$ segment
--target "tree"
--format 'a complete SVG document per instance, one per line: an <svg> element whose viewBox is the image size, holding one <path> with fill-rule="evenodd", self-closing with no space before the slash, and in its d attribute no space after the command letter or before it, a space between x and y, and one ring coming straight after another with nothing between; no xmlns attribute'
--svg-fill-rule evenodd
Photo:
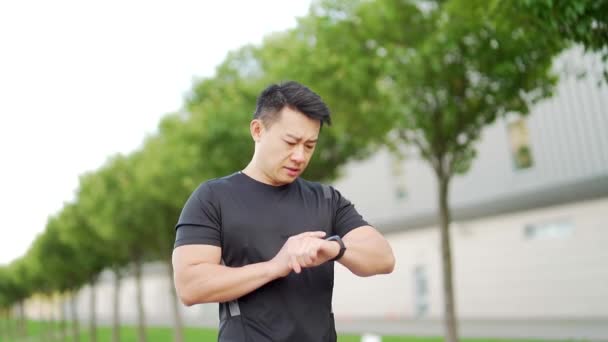
<svg viewBox="0 0 608 342"><path fill-rule="evenodd" d="M23 257L14 261L7 267L5 275L6 277L4 285L6 298L7 303L13 306L16 304L18 308L17 327L16 335L23 337L28 335L24 306L24 302L34 290L31 281L33 277L32 271L30 265L24 257Z"/></svg>
<svg viewBox="0 0 608 342"><path fill-rule="evenodd" d="M41 272L46 284L46 290L52 300L57 299L59 314L59 326L60 340L65 340L67 333L66 317L65 308L63 299L68 295L78 290L89 278L87 271L86 257L84 255L87 251L76 249L74 245L66 243L61 237L63 228L70 224L73 218L73 206L68 205L56 215L49 219L44 233L36 240L33 251L33 256L37 262L37 271ZM77 332L74 338L79 339L79 333Z"/></svg>
<svg viewBox="0 0 608 342"><path fill-rule="evenodd" d="M103 256L104 264L112 270L114 275L113 284L114 290L113 294L112 341L119 342L121 326L120 319L120 292L123 269L129 262L128 245L124 243L120 235L116 235L112 225L118 224L113 216L115 208L112 201L111 194L118 189L111 176L108 164L95 172L89 173L80 177L80 183L77 196L79 213L87 219L85 225L93 230L94 240L99 239L101 244L96 248L102 248L108 253ZM96 302L95 289L91 283L91 307L93 308ZM91 336L96 336L95 332L91 330Z"/></svg>
<svg viewBox="0 0 608 342"><path fill-rule="evenodd" d="M52 341L56 339L55 329L56 321L55 311L53 305L53 296L57 290L59 279L53 272L52 267L47 269L46 264L46 258L49 253L53 253L52 241L54 232L48 234L46 228L45 231L37 236L31 246L26 255L25 259L28 275L28 281L31 281L33 285L32 292L38 296L38 303L40 307L40 320L43 326L39 333L43 339ZM45 313L44 301L50 303L49 311Z"/></svg>
<svg viewBox="0 0 608 342"><path fill-rule="evenodd" d="M521 11L532 14L530 20L535 26L544 31L546 35L560 37L567 42L581 44L587 51L600 53L605 66L603 72L604 80L608 82L608 14L608 0L574 0L564 1L542 0L519 0L517 4ZM511 1L503 1L503 6L512 6Z"/></svg>
<svg viewBox="0 0 608 342"><path fill-rule="evenodd" d="M11 314L12 308L16 300L15 295L15 286L13 277L8 267L2 266L0 270L0 337L10 340L19 338L14 328L13 319Z"/></svg>
<svg viewBox="0 0 608 342"><path fill-rule="evenodd" d="M174 342L183 342L183 324L180 313L178 299L173 282L172 251L175 238L174 227L179 216L183 205L183 198L187 197L192 190L194 184L188 180L201 177L204 173L193 174L191 166L199 163L193 160L187 160L187 154L177 153L172 142L180 143L180 140L173 140L167 136L174 133L181 135L179 131L168 132L166 126L175 127L172 121L178 118L174 114L165 118L161 124L161 131L158 135L147 139L141 152L141 157L135 167L135 179L132 186L141 197L142 223L147 229L149 234L155 238L149 251L152 258L162 261L166 268L174 321Z"/></svg>
<svg viewBox="0 0 608 342"><path fill-rule="evenodd" d="M72 320L72 333L74 341L78 341L80 334L78 314L76 308L76 296L79 290L84 283L90 284L90 312L89 329L90 341L97 341L96 306L95 286L98 276L105 267L110 265L108 261L112 259L111 252L104 244L98 233L83 214L82 209L77 201L74 203L66 203L61 211L59 218L61 227L59 234L60 241L73 251L77 257L69 263L78 273L78 279L72 284L71 291L71 295L70 308Z"/></svg>
<svg viewBox="0 0 608 342"><path fill-rule="evenodd" d="M399 113L399 119L395 121L391 135L397 137L396 142L413 146L434 171L438 185L438 215L440 228L446 327L446 341L458 341L452 273L451 248L449 233L451 214L448 203L450 182L454 176L468 171L475 155L475 145L484 127L492 123L498 118L512 112L527 114L532 103L550 95L556 79L549 74L552 58L562 45L552 37L547 37L542 30L524 25L526 17L513 6L498 6L499 2L485 0L417 1L379 0L362 3L354 8L341 2L322 2L316 11L319 23L333 23L334 29L318 31L317 41L326 41L334 55L357 56L360 64L376 66L380 71L366 76L347 78L351 88L375 87L386 101L382 109ZM363 93L349 100L364 102L368 99Z"/></svg>
<svg viewBox="0 0 608 342"><path fill-rule="evenodd" d="M111 159L107 165L98 173L99 179L94 196L97 198L99 206L95 208L99 221L99 234L104 240L111 241L120 246L118 252L120 256L124 252L131 262L136 284L136 300L138 324L138 340L142 342L146 341L145 313L143 299L142 268L149 255L149 250L154 247L155 237L149 233L145 218L155 208L148 208L146 201L135 185L136 164L140 161L141 154L137 152L127 157L119 155Z"/></svg>

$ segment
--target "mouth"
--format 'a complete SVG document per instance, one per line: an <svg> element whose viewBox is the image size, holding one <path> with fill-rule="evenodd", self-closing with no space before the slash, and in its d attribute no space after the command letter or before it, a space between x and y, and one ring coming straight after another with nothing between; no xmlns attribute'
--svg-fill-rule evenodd
<svg viewBox="0 0 608 342"><path fill-rule="evenodd" d="M301 169L297 168L284 167L287 171L288 174L293 177L298 175L300 173Z"/></svg>

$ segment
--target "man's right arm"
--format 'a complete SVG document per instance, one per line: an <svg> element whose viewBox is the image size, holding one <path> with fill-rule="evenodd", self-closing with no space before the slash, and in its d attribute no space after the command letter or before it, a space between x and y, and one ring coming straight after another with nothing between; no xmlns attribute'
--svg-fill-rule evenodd
<svg viewBox="0 0 608 342"><path fill-rule="evenodd" d="M270 262L264 262L238 267L228 267L220 264L221 254L221 248L210 245L183 245L174 249L172 259L174 271L174 281L177 293L182 302L189 306L200 303L219 302L231 301L249 293L267 283L282 276L277 268Z"/></svg>
<svg viewBox="0 0 608 342"><path fill-rule="evenodd" d="M305 232L289 238L278 253L271 260L239 267L231 267L220 265L221 255L221 248L216 246L197 244L179 246L174 249L172 260L174 272L174 282L178 296L184 304L189 306L200 303L221 302L226 302L237 299L278 278L285 277L293 270L300 274L301 268L313 267L325 262L330 257L322 251L331 249L334 244L322 239L326 232Z"/></svg>

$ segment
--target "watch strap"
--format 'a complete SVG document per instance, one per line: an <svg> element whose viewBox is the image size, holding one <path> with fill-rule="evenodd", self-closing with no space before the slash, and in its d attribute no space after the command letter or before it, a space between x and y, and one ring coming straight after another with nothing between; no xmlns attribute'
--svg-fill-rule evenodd
<svg viewBox="0 0 608 342"><path fill-rule="evenodd" d="M340 259L344 254L346 250L346 248L342 240L339 235L334 235L324 239L327 241L336 241L340 245L340 249L338 254L332 259L328 261L336 261Z"/></svg>

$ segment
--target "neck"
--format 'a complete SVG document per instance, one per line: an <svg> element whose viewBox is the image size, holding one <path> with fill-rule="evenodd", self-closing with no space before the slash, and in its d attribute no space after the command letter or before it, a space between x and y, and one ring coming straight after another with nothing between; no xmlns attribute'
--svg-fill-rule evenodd
<svg viewBox="0 0 608 342"><path fill-rule="evenodd" d="M254 179L260 182L274 186L278 184L273 183L262 171L257 165L254 158L250 162L241 172Z"/></svg>

